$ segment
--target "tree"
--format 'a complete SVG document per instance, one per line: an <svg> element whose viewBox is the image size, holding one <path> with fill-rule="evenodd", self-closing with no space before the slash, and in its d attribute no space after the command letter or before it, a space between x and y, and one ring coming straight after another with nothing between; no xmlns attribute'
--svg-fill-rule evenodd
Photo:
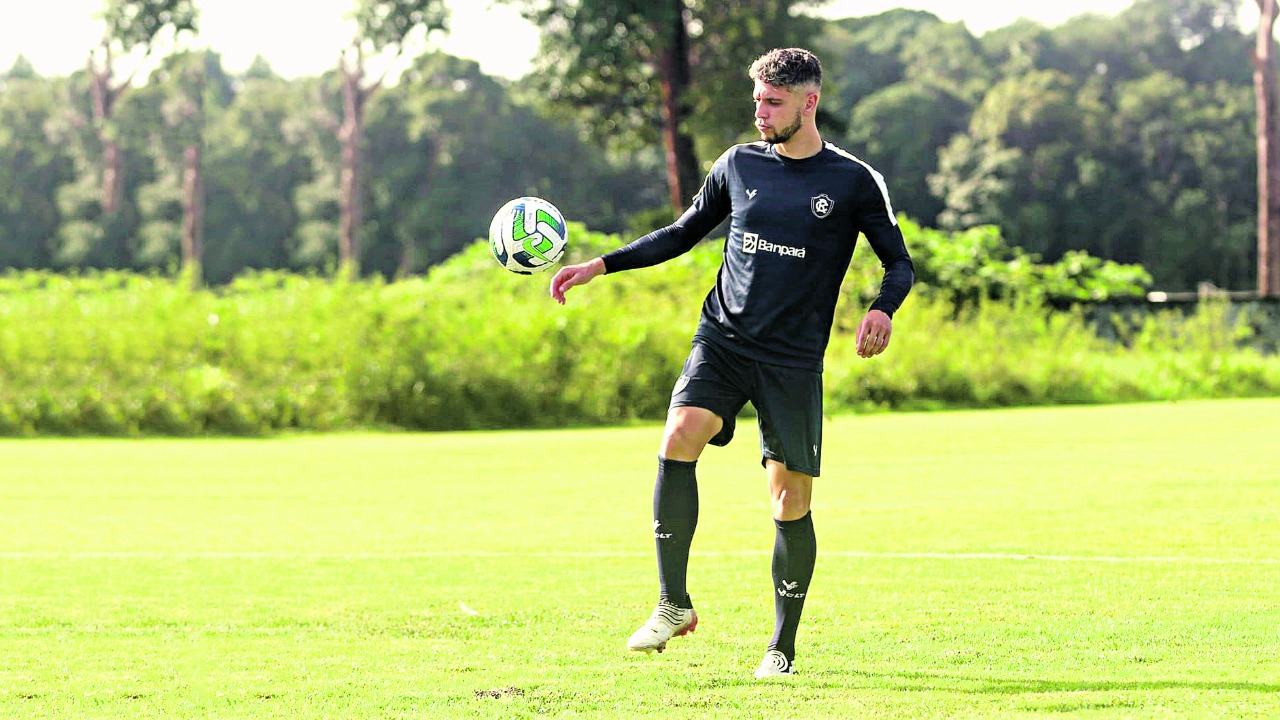
<svg viewBox="0 0 1280 720"><path fill-rule="evenodd" d="M945 146L952 136L965 130L973 108L963 100L941 88L917 81L904 81L888 86L865 97L854 107L847 137L849 149L866 160L890 180L894 208L931 226L945 206L927 190L927 177L937 170L938 148Z"/></svg>
<svg viewBox="0 0 1280 720"><path fill-rule="evenodd" d="M993 74L988 67L979 44L962 23L936 23L921 27L906 44L901 53L907 79L941 89L970 103L977 103L990 88Z"/></svg>
<svg viewBox="0 0 1280 720"><path fill-rule="evenodd" d="M1258 250L1258 294L1264 297L1280 294L1280 125L1280 90L1277 86L1274 32L1278 12L1276 0L1255 0L1260 11L1253 62L1257 124Z"/></svg>
<svg viewBox="0 0 1280 720"><path fill-rule="evenodd" d="M93 124L101 144L101 211L105 226L111 224L123 198L124 180L123 173L124 161L113 120L118 101L150 56L161 33L169 28L176 35L183 31L195 32L198 13L192 0L109 0L102 15L105 25L105 34L98 48L90 52L87 65L92 102ZM141 57L129 75L117 81L115 75L115 52L134 53L141 50ZM118 257L122 262L128 257L123 248Z"/></svg>
<svg viewBox="0 0 1280 720"><path fill-rule="evenodd" d="M1116 18L1132 51L1149 72L1161 70L1190 81L1188 70L1195 58L1197 51L1223 38L1239 37L1237 17L1239 0L1138 0Z"/></svg>
<svg viewBox="0 0 1280 720"><path fill-rule="evenodd" d="M590 134L608 144L619 145L619 137L639 137L642 144L648 134L640 128L657 125L665 152L669 203L675 213L681 212L694 193L701 176L692 138L684 124L689 114L688 93L692 80L688 26L690 16L683 0L531 0L525 3L527 16L543 30L542 51L536 61L534 80L552 102L583 111Z"/></svg>
<svg viewBox="0 0 1280 720"><path fill-rule="evenodd" d="M0 73L0 268L44 268L52 264L47 240L55 234L59 218L54 199L56 188L74 177L72 159L63 147L46 141L45 126L57 113L60 100L53 84L38 76L29 62L20 55L8 73Z"/></svg>
<svg viewBox="0 0 1280 720"><path fill-rule="evenodd" d="M476 63L432 51L419 56L370 109L365 130L369 162L369 185L364 257L368 271L389 277L422 272L483 238L495 210L514 196L535 195L556 203L571 222L587 224L594 231L618 232L629 214L662 202L665 184L660 168L611 159L586 142L575 124L553 121L529 105L514 103L503 81L484 75Z"/></svg>
<svg viewBox="0 0 1280 720"><path fill-rule="evenodd" d="M1248 87L1192 85L1164 71L1116 85L1114 109L1109 113L1107 141L1102 147L1113 166L1125 168L1125 199L1107 213L1115 223L1138 228L1129 241L1139 239L1141 263L1168 288L1193 288L1206 279L1226 288L1247 281L1251 270L1247 268L1248 242L1240 242L1250 226L1250 115Z"/></svg>
<svg viewBox="0 0 1280 720"><path fill-rule="evenodd" d="M939 171L929 179L935 194L947 203L939 219L948 228L959 229L986 222L1001 226L1017 244L1052 261L1072 246L1072 232L1066 220L1071 204L1062 200L1073 192L1078 182L1073 153L1081 143L1084 123L1077 102L1077 89L1068 76L1056 71L1036 71L998 82L986 95L970 119L967 138L957 135L939 156Z"/></svg>
<svg viewBox="0 0 1280 720"><path fill-rule="evenodd" d="M817 42L824 69L824 85L828 86L821 105L841 117L847 118L855 106L867 96L906 79L906 69L903 60L903 52L908 43L925 28L942 22L936 15L918 10L894 9L873 16L843 19L825 23Z"/></svg>
<svg viewBox="0 0 1280 720"><path fill-rule="evenodd" d="M339 58L343 106L342 121L336 132L341 143L339 253L343 272L358 276L361 256L360 238L364 197L362 185L363 160L362 151L364 117L368 101L379 90L412 39L411 35L421 29L428 35L435 30L446 30L447 10L443 0L361 0L355 15L357 31L351 46ZM373 83L366 84L366 55L368 51L389 57L381 74Z"/></svg>
<svg viewBox="0 0 1280 720"><path fill-rule="evenodd" d="M738 0L734 2L700 0L690 4L690 63L692 80L688 96L689 115L685 118L685 126L694 140L695 150L704 167L732 143L758 139L753 123L751 101L752 83L747 72L750 64L766 51L774 48L800 46L815 49L825 22L798 12L826 0ZM819 108L818 120L826 135L844 131L847 116L836 112L836 93L832 92L837 74L828 68L827 58L820 54L824 64L824 98Z"/></svg>
<svg viewBox="0 0 1280 720"><path fill-rule="evenodd" d="M178 90L166 103L163 109L166 123L177 131L181 143L182 211L181 254L183 270L194 284L201 284L203 276L205 195L202 168L206 120L207 53L200 53L185 58L177 74Z"/></svg>
<svg viewBox="0 0 1280 720"><path fill-rule="evenodd" d="M712 144L723 147L725 135L736 139L749 120L738 109L733 120L725 123L726 113L745 106L747 65L766 50L811 39L802 32L816 27L812 19L792 13L794 7L819 4L820 0L741 0L732 4L710 0L513 0L523 5L525 15L543 31L541 50L531 77L549 106L582 119L592 139L608 147L634 149L660 140L665 153L669 205L679 215L695 193L703 173L697 154L696 130L715 136Z"/></svg>
<svg viewBox="0 0 1280 720"><path fill-rule="evenodd" d="M275 75L261 58L256 59L243 76L232 79L237 91L224 111L210 116L206 130L204 183L207 189L206 223L208 240L203 261L204 274L209 283L226 283L245 268L296 268L290 241L298 235L299 209L294 195L312 176L313 161L308 155L304 128L310 127L311 80L290 82Z"/></svg>
<svg viewBox="0 0 1280 720"><path fill-rule="evenodd" d="M136 265L156 267L172 266L175 254L187 279L197 285L203 282L206 197L204 175L205 137L209 114L228 105L232 92L229 78L223 73L218 56L209 50L171 54L151 75L149 84L135 95L147 108L150 118L147 151L154 169L154 179L137 190L137 203L142 222L138 230L138 254L134 259Z"/></svg>

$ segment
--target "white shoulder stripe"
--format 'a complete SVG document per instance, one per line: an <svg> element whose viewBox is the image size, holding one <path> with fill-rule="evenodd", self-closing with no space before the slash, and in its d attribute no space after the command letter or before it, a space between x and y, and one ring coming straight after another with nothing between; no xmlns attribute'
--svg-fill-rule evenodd
<svg viewBox="0 0 1280 720"><path fill-rule="evenodd" d="M885 205L887 213L893 225L897 226L897 220L891 202L885 181L883 176L866 162L828 141L823 144L834 152L841 156L849 159L861 165L868 170L874 179L882 195Z"/></svg>

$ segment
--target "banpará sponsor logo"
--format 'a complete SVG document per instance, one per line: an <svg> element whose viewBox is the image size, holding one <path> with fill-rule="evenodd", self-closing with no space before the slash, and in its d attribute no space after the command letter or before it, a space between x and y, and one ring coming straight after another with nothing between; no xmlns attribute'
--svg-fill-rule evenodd
<svg viewBox="0 0 1280 720"><path fill-rule="evenodd" d="M754 254L758 252L769 252L788 257L805 258L807 248L782 245L760 238L757 233L743 233L743 253Z"/></svg>

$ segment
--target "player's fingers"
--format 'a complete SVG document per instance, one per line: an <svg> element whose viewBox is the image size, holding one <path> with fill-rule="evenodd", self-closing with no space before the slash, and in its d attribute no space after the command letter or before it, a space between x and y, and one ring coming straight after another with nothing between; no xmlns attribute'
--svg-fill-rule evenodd
<svg viewBox="0 0 1280 720"><path fill-rule="evenodd" d="M889 332L887 329L879 327L871 327L867 332L862 341L858 345L858 354L863 357L872 357L884 351L888 344Z"/></svg>
<svg viewBox="0 0 1280 720"><path fill-rule="evenodd" d="M553 278L550 284L550 295L558 302L562 304L565 302L564 290L567 289L565 283L567 274L565 270L560 270Z"/></svg>
<svg viewBox="0 0 1280 720"><path fill-rule="evenodd" d="M864 318L859 325L856 332L856 340L859 347L864 343L868 335L869 325L870 324L868 319Z"/></svg>
<svg viewBox="0 0 1280 720"><path fill-rule="evenodd" d="M562 305L564 302L565 293L571 288L584 282L583 275L579 270L571 268L567 268L561 271L562 275L558 275L558 281L556 284L557 298Z"/></svg>

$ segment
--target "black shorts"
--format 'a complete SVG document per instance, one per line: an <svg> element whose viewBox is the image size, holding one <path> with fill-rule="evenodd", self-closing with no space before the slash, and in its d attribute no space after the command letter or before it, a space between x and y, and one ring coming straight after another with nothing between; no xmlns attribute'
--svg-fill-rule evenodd
<svg viewBox="0 0 1280 720"><path fill-rule="evenodd" d="M672 394L670 407L691 406L710 410L723 420L723 428L710 441L712 445L726 446L733 437L736 417L747 401L751 402L757 413L761 445L762 465L767 458L782 462L790 471L819 476L822 439L822 372L763 363L718 345L695 340Z"/></svg>

